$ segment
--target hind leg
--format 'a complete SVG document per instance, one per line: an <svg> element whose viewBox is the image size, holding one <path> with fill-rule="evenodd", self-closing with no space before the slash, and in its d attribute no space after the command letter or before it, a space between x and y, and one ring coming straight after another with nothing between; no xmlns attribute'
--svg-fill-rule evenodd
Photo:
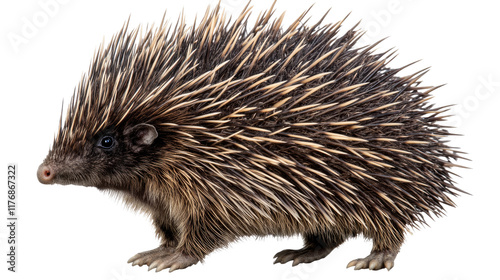
<svg viewBox="0 0 500 280"><path fill-rule="evenodd" d="M328 255L331 251L342 243L346 239L338 237L330 236L326 238L322 236L309 234L304 234L304 248L297 250L284 250L278 253L273 257L276 258L275 263L281 263L283 264L289 261L293 260L292 266L295 266L301 263L310 263L316 260L322 259Z"/></svg>
<svg viewBox="0 0 500 280"><path fill-rule="evenodd" d="M394 261L399 251L404 239L403 233L398 231L391 231L389 234L392 236L377 236L373 237L373 247L371 253L367 257L363 258L356 259L348 263L347 268L354 266L355 270L363 269L378 270L384 268L388 270L392 269L394 265Z"/></svg>

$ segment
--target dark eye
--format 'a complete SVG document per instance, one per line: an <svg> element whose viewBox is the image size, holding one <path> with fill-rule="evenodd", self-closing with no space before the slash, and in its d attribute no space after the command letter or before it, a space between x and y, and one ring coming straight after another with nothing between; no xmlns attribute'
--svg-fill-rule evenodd
<svg viewBox="0 0 500 280"><path fill-rule="evenodd" d="M109 149L113 147L115 143L113 137L109 136L105 136L102 138L101 139L99 143L99 146L105 149Z"/></svg>

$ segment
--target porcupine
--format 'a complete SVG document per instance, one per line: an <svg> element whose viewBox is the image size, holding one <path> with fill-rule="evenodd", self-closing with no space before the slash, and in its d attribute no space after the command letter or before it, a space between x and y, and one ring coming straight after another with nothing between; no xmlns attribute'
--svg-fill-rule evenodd
<svg viewBox="0 0 500 280"><path fill-rule="evenodd" d="M148 265L150 269L181 269L203 260L206 255L244 236L303 236L305 246L299 250L284 250L275 255L275 263L307 263L323 258L347 239L361 234L374 241L370 256L349 262L356 269L391 269L407 230L425 224L425 215L443 215L445 205L455 206L450 197L462 192L452 182L450 168L460 156L457 150L448 146L442 138L451 134L441 123L446 107L437 108L429 102L430 92L437 88L421 86L419 80L427 69L408 76L397 76L404 67L395 69L387 67L395 52L374 53L374 45L357 47L356 43L362 35L355 26L339 36L339 30L343 20L334 24L323 24L325 16L314 25L308 27L305 12L287 28L282 26L283 15L271 22L275 4L258 17L252 28L248 21L251 8L247 5L238 18L232 21L217 7L207 12L197 27L186 28L182 15L174 27L163 20L158 28L149 28L143 36L138 29L128 31L128 21L107 47L101 45L71 99L65 120L60 120L59 129L48 155L37 171L38 179L45 184L76 184L119 193L126 202L150 215L162 244L156 249L137 254L128 261L135 265Z"/></svg>

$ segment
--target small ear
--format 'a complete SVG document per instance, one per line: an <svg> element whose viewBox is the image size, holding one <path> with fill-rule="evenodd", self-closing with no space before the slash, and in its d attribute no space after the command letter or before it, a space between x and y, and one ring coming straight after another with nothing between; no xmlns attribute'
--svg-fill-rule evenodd
<svg viewBox="0 0 500 280"><path fill-rule="evenodd" d="M151 145L158 136L158 132L154 126L149 124L141 123L130 128L125 131L125 135L129 135L128 136L135 150L140 150L141 146L147 146Z"/></svg>

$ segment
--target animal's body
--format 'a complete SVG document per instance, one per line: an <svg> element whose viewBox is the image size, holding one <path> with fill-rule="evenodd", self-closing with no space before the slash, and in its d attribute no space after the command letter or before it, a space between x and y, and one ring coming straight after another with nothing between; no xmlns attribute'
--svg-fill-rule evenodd
<svg viewBox="0 0 500 280"><path fill-rule="evenodd" d="M355 268L390 269L404 239L405 231L424 222L424 215L443 214L443 205L454 205L449 196L459 192L450 178L451 161L460 156L442 140L449 134L440 124L442 109L427 103L433 88L421 86L419 80L424 71L408 76L398 76L400 69L391 69L387 65L392 53L374 54L371 47L354 47L361 34L352 29L339 36L341 23L302 25L306 12L289 27L281 27L282 17L272 21L271 11L264 13L252 27L247 24L249 9L245 8L240 17L231 23L216 9L206 14L198 26L187 29L181 19L174 27L165 23L141 36L137 29L128 32L126 27L115 36L108 47L101 47L95 55L88 73L78 87L50 152L37 172L41 183L78 184L121 193L128 203L150 214L162 243L157 249L135 255L130 262L159 270L183 268L201 261L209 253L243 236L281 236L302 235L305 241L304 249L282 251L275 256L280 264L292 260L294 265L323 258L348 238L361 234L373 240L373 249L368 257L350 262Z"/></svg>

